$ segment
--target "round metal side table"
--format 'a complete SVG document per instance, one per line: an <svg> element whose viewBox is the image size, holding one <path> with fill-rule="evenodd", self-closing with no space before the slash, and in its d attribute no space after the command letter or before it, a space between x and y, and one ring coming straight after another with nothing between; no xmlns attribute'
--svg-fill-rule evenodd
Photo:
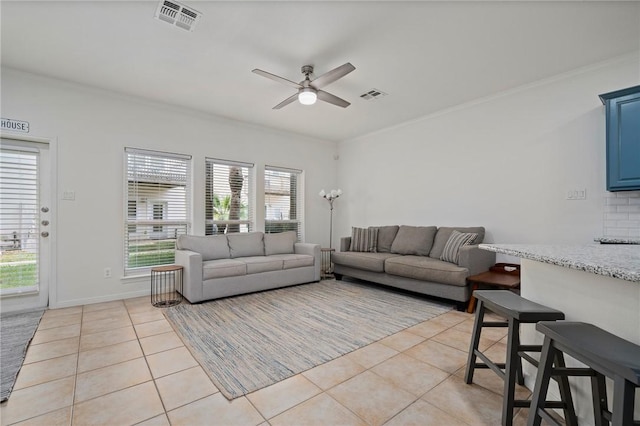
<svg viewBox="0 0 640 426"><path fill-rule="evenodd" d="M173 306L180 304L183 298L182 294L183 280L183 267L176 265L168 265L166 266L153 267L151 270L151 302L153 306L163 308Z"/></svg>
<svg viewBox="0 0 640 426"><path fill-rule="evenodd" d="M333 265L331 261L331 256L335 249L329 248L321 248L321 279L330 279L334 277L333 272Z"/></svg>

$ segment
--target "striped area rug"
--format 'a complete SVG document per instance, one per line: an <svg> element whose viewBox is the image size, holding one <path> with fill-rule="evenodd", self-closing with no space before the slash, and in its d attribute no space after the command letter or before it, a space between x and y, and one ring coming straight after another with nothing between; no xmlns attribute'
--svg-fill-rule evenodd
<svg viewBox="0 0 640 426"><path fill-rule="evenodd" d="M32 311L19 313L3 314L0 318L0 403L8 399L12 391L17 376L22 366L26 354L27 348L35 333L39 323L44 313L44 308Z"/></svg>
<svg viewBox="0 0 640 426"><path fill-rule="evenodd" d="M450 310L452 306L378 287L332 280L211 301L193 305L186 303L164 310L165 314L185 343L223 394L229 399L236 398L290 377Z"/></svg>

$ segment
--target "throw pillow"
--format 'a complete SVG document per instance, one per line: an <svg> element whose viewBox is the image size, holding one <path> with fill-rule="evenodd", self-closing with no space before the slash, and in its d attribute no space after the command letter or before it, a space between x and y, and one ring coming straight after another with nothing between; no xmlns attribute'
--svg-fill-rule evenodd
<svg viewBox="0 0 640 426"><path fill-rule="evenodd" d="M485 232L485 227L440 227L437 232L434 240L432 248L429 254L430 258L439 259L441 258L445 246L450 237L453 230L463 233L477 233L478 237L474 240L473 245L483 243Z"/></svg>
<svg viewBox="0 0 640 426"><path fill-rule="evenodd" d="M268 256L278 254L294 254L294 245L297 239L296 231L285 231L287 232L275 233L268 233L264 234L265 255Z"/></svg>
<svg viewBox="0 0 640 426"><path fill-rule="evenodd" d="M458 231L454 230L446 243L442 254L440 258L441 260L457 264L459 259L459 251L462 246L472 244L479 235L475 233L462 233Z"/></svg>
<svg viewBox="0 0 640 426"><path fill-rule="evenodd" d="M384 252L387 253L391 252L391 247L394 240L399 230L399 226L395 225L391 226L384 226L376 227L378 230L377 248L377 252L382 253Z"/></svg>
<svg viewBox="0 0 640 426"><path fill-rule="evenodd" d="M360 228L352 227L351 245L349 251L358 252L377 252L377 246L378 228Z"/></svg>
<svg viewBox="0 0 640 426"><path fill-rule="evenodd" d="M263 233L261 232L250 232L248 233L234 233L226 234L229 246L230 256L232 258L256 256L265 256Z"/></svg>
<svg viewBox="0 0 640 426"><path fill-rule="evenodd" d="M401 225L393 241L390 252L396 254L426 256L428 255L431 249L437 228L434 226L413 226Z"/></svg>

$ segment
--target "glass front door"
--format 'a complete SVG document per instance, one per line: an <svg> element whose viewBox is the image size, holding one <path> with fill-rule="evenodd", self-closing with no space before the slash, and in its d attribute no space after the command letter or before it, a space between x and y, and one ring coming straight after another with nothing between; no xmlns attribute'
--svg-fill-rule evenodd
<svg viewBox="0 0 640 426"><path fill-rule="evenodd" d="M48 305L50 215L49 204L49 152L47 144L2 138L0 145L0 296L3 302L3 309L7 305L17 306L21 309L44 307Z"/></svg>

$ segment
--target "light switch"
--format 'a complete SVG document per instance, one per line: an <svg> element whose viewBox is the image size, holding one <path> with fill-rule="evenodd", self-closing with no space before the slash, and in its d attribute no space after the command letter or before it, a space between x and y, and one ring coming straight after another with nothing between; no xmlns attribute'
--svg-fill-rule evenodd
<svg viewBox="0 0 640 426"><path fill-rule="evenodd" d="M65 200L74 201L75 199L75 191L74 191L67 190L63 192L63 200Z"/></svg>

